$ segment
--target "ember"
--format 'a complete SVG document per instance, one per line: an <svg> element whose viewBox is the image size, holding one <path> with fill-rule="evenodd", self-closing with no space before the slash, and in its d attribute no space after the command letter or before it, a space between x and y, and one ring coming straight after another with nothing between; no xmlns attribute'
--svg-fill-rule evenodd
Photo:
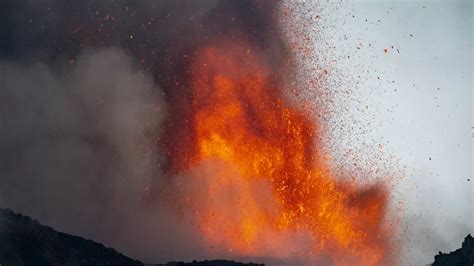
<svg viewBox="0 0 474 266"><path fill-rule="evenodd" d="M183 190L206 241L212 245L223 245L236 254L247 256L292 256L310 258L328 258L334 265L380 265L388 262L390 252L389 247L390 229L383 223L388 201L387 190L380 184L362 191L353 184L336 181L330 170L331 160L321 152L322 145L317 137L321 130L310 114L290 105L283 95L279 80L265 63L258 48L251 46L244 38L233 38L229 40L218 39L204 46L196 52L192 62L189 86L192 90L186 120L192 136L187 144L179 146L182 160L171 158L173 172L185 173L197 168L202 170L193 176ZM201 187L197 193L195 187Z"/></svg>

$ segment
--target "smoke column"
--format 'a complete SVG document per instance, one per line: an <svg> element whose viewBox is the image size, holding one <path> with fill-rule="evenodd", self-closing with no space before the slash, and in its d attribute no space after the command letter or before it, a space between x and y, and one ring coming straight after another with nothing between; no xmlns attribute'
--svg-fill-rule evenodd
<svg viewBox="0 0 474 266"><path fill-rule="evenodd" d="M193 59L202 57L202 47L223 38L233 41L244 39L248 46L259 52L258 59L265 63L265 70L275 80L289 70L290 50L283 37L277 15L279 3L272 1L212 1L62 1L58 0L20 1L7 0L0 3L0 79L1 89L0 106L0 206L20 211L60 230L93 239L113 247L130 256L154 263L180 259L185 260L210 258L209 247L202 246L203 236L192 223L187 223L188 207L176 206L176 180L184 180L196 174L182 171L193 158L193 153L183 152L196 148L195 129L189 125L193 110L189 108L195 99L191 88ZM355 202L369 200L379 195L378 189L360 191L352 187L344 188ZM256 184L260 194L272 193L267 184ZM219 164L212 169L219 171ZM382 207L386 198L382 196Z"/></svg>
<svg viewBox="0 0 474 266"><path fill-rule="evenodd" d="M179 113L188 96L182 86L190 58L199 44L212 37L238 31L266 52L266 56L277 65L285 56L285 49L275 26L273 13L277 5L272 1L108 1L13 1L7 0L0 3L0 82L2 86L0 101L1 111L0 120L1 172L0 206L20 211L60 230L90 238L116 248L128 255L152 262L182 259L207 258L195 245L197 236L193 230L179 225L179 218L166 208L169 204L162 200L161 192L171 177L166 160L174 145L181 145L188 132L176 128L186 128L184 122L177 117L171 121L166 118L167 113ZM164 140L160 136L176 133L177 140Z"/></svg>

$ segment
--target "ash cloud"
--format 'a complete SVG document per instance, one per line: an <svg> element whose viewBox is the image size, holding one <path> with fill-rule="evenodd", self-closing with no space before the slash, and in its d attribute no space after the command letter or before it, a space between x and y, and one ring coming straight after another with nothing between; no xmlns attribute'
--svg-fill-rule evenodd
<svg viewBox="0 0 474 266"><path fill-rule="evenodd" d="M0 58L31 62L35 61L48 62L74 60L86 48L120 47L126 51L141 64L141 68L151 73L155 83L161 88L165 101L169 103L169 113L173 115L165 123L162 134L162 147L172 159L180 156L174 152L182 141L192 135L185 129L186 107L192 99L186 83L189 77L188 70L196 50L217 38L224 36L245 38L262 52L262 57L276 70L288 57L287 48L283 40L275 15L280 3L279 1L231 0L209 0L205 1L183 0L144 1L130 0L111 1L105 0L70 1L56 0L30 1L26 0L4 0L0 13Z"/></svg>
<svg viewBox="0 0 474 266"><path fill-rule="evenodd" d="M131 254L143 258L141 251L156 255L151 249L159 249L162 242L175 246L180 237L178 226L167 228L175 218L165 206L147 206L145 200L152 178L159 174L157 167L162 158L156 150L156 131L166 114L166 107L150 75L140 71L131 58L119 49L111 48L84 52L73 66L48 66L43 63L21 64L5 61L0 62L0 83L2 87L0 94L0 147L1 166L0 207L13 209L32 216L57 229L98 240Z"/></svg>
<svg viewBox="0 0 474 266"><path fill-rule="evenodd" d="M101 242L135 258L154 263L176 260L209 259L200 243L199 235L174 208L175 192L171 185L174 178L166 169L166 163L173 149L188 132L178 129L186 126L180 116L189 99L186 83L186 73L194 51L214 37L239 33L265 52L264 56L276 65L287 55L272 15L278 4L273 1L232 0L182 1L89 0L84 1L42 0L4 0L0 5L0 207L19 211L61 231L79 235Z"/></svg>

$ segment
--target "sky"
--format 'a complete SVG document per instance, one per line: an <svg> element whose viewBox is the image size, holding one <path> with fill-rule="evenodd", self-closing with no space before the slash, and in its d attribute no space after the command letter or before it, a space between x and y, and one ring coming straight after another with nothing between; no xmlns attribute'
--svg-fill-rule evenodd
<svg viewBox="0 0 474 266"><path fill-rule="evenodd" d="M369 108L363 113L357 113L358 117L368 129L367 137L377 143L383 143L386 153L395 155L404 170L403 176L396 186L395 195L404 202L403 225L409 245L405 246L406 262L410 265L422 265L432 262L432 256L439 251L449 251L458 248L466 235L474 231L474 217L472 167L474 163L472 155L473 47L473 10L471 1L349 1L342 4L323 4L327 8L322 12L333 18L326 22L333 26L327 29L332 41L339 49L339 53L352 55L350 59L345 58L338 68L358 69L349 75L356 76L358 97Z"/></svg>

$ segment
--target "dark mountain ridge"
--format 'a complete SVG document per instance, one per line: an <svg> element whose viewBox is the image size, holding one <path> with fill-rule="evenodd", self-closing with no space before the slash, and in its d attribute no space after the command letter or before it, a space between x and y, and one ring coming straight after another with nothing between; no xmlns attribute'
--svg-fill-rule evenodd
<svg viewBox="0 0 474 266"><path fill-rule="evenodd" d="M36 221L30 218L6 209L0 209L0 266L49 266L53 265L80 266L122 266L146 266L142 262L128 257L111 248L106 247L99 243L76 236L63 233L56 231L50 227L41 225ZM474 238L469 234L465 239L461 248L449 253L440 253L435 256L435 261L432 266L470 266L474 265ZM183 262L171 262L161 265L168 266L262 266L264 264L244 263L222 260L214 260L210 261L206 260L201 262L195 261L187 263Z"/></svg>
<svg viewBox="0 0 474 266"><path fill-rule="evenodd" d="M0 266L49 266L53 265L80 266L144 266L142 262L125 256L113 249L96 242L79 237L63 233L56 231L50 227L41 225L36 221L30 218L6 209L0 209ZM243 263L221 260L199 262L195 261L189 263L181 262L170 262L163 265L170 266L184 266L188 265L205 266L263 266L263 264Z"/></svg>
<svg viewBox="0 0 474 266"><path fill-rule="evenodd" d="M10 210L0 210L0 264L3 266L20 266L35 265L39 266L54 265L120 265L141 266L143 263L125 256L112 249L90 240L56 231L49 227L41 225L38 222L20 214L17 214Z"/></svg>
<svg viewBox="0 0 474 266"><path fill-rule="evenodd" d="M469 234L464 240L461 248L449 253L445 253L439 252L439 254L435 256L435 262L431 265L436 266L474 266L474 238Z"/></svg>

